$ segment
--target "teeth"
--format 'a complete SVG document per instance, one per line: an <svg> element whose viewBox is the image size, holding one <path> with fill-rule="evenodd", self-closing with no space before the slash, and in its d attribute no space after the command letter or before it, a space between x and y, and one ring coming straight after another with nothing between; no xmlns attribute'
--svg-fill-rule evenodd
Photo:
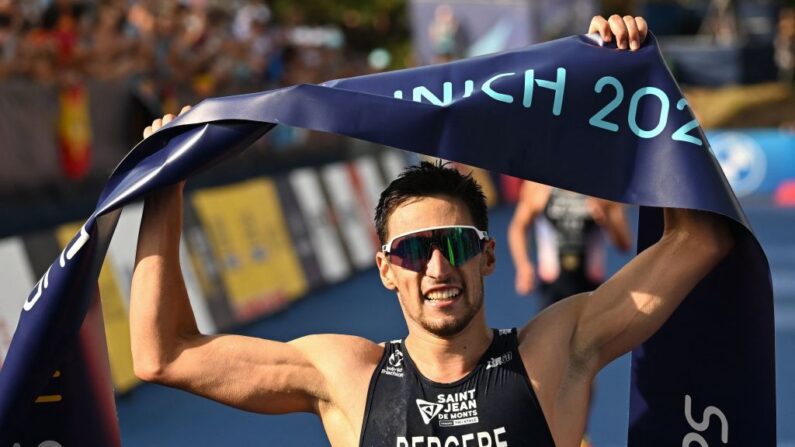
<svg viewBox="0 0 795 447"><path fill-rule="evenodd" d="M460 291L457 289L448 289L446 290L434 291L427 294L426 298L430 300L438 300L449 299L459 295Z"/></svg>

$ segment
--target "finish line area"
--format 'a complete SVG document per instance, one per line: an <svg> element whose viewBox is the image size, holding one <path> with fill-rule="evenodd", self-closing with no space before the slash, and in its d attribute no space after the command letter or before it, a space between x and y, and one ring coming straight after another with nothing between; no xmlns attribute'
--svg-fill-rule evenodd
<svg viewBox="0 0 795 447"><path fill-rule="evenodd" d="M123 445L169 446L174 445L208 446L235 445L321 446L329 445L318 417L308 414L269 416L243 412L181 391L152 384L142 384L130 395L116 398ZM359 274L340 284L311 294L283 311L240 330L242 334L285 341L313 333L341 333L359 335L377 342L405 337L406 330L397 299L382 286L374 269ZM777 208L753 205L745 210L770 263L774 290L776 317L776 354L778 446L795 447L795 426L789 422L795 420L795 368L795 231L795 208ZM512 206L500 206L490 211L490 234L496 238L498 263L496 270L485 282L485 302L488 321L492 327L505 328L522 325L538 311L538 296L518 297L514 291L514 272L506 241L507 229L513 210ZM630 375L630 357L625 355L606 367L598 376L588 432L595 447L613 447L626 445ZM630 258L609 247L608 266L610 275ZM637 213L632 211L628 219L636 226Z"/></svg>

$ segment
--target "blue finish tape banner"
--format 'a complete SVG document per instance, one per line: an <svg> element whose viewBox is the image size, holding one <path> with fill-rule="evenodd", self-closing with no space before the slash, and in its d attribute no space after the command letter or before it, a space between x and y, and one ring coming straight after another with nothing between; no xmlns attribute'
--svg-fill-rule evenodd
<svg viewBox="0 0 795 447"><path fill-rule="evenodd" d="M16 441L29 446L41 441L30 424L39 408L32 403L51 383L53 370L64 372L66 355L73 349L97 279L97 271L114 228L119 208L155 189L179 181L240 150L279 123L332 132L455 161L604 198L642 206L638 248L643 249L659 237L663 223L659 206L709 210L736 222L740 239L734 251L695 289L669 321L653 338L633 352L629 445L636 446L775 445L774 337L772 295L768 263L698 124L662 59L652 35L638 52L617 51L587 36L575 36L518 50L447 64L292 87L255 94L207 100L133 149L111 176L92 215L28 297L5 364L0 374L0 420L3 446ZM50 439L68 445L96 445L88 423L81 434L87 439ZM69 418L54 411L47 423L56 426Z"/></svg>

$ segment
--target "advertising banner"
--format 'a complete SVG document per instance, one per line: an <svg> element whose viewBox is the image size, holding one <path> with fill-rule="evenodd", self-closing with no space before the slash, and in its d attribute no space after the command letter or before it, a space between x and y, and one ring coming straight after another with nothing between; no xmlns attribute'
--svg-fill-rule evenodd
<svg viewBox="0 0 795 447"><path fill-rule="evenodd" d="M321 270L315 252L309 232L310 231L306 224L296 197L287 176L277 176L275 180L278 193L289 232L291 240L294 241L294 248L300 260L305 277L309 288L312 289L319 287L325 284Z"/></svg>
<svg viewBox="0 0 795 447"><path fill-rule="evenodd" d="M401 151L395 150L390 151L384 151L379 158L385 177L385 183L388 184L399 176L403 172L405 168L411 164L407 159L407 154Z"/></svg>
<svg viewBox="0 0 795 447"><path fill-rule="evenodd" d="M232 327L235 323L236 319L225 289L221 275L220 260L215 259L209 239L193 207L189 205L185 206L183 217L183 239L186 251L181 250L182 265L184 270L186 264L190 263L196 281L206 302L207 307L212 318L212 327L221 330Z"/></svg>
<svg viewBox="0 0 795 447"><path fill-rule="evenodd" d="M772 129L738 129L736 130L715 130L707 132L711 147L735 193L740 198L766 197L773 198L778 191L795 181L795 132Z"/></svg>
<svg viewBox="0 0 795 447"><path fill-rule="evenodd" d="M191 201L208 236L215 258L220 260L221 274L231 304L239 320L244 321L270 313L284 306L289 300L299 297L307 290L307 284L298 255L295 251L281 207L275 183L267 179L257 179L229 186L210 188L195 192Z"/></svg>
<svg viewBox="0 0 795 447"><path fill-rule="evenodd" d="M374 254L377 249L377 238L370 214L362 205L349 169L349 165L345 162L339 162L324 166L320 169L322 178L335 213L337 223L353 266L358 270L370 268L374 265Z"/></svg>
<svg viewBox="0 0 795 447"><path fill-rule="evenodd" d="M320 180L316 171L311 168L302 168L292 171L289 175L289 182L296 197L298 206L306 223L310 240L314 250L323 279L328 283L332 284L349 276L351 271L350 263L345 255L345 251L337 229L335 225L335 216L324 196Z"/></svg>

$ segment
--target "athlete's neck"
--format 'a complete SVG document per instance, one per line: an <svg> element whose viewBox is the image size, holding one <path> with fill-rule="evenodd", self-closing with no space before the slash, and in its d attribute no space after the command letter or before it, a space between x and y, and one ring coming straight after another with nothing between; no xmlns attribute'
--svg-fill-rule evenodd
<svg viewBox="0 0 795 447"><path fill-rule="evenodd" d="M412 360L422 375L433 381L441 383L451 383L463 377L472 370L491 344L493 334L486 324L485 319L481 310L462 331L449 337L441 337L409 324L409 334L406 338L406 347Z"/></svg>

